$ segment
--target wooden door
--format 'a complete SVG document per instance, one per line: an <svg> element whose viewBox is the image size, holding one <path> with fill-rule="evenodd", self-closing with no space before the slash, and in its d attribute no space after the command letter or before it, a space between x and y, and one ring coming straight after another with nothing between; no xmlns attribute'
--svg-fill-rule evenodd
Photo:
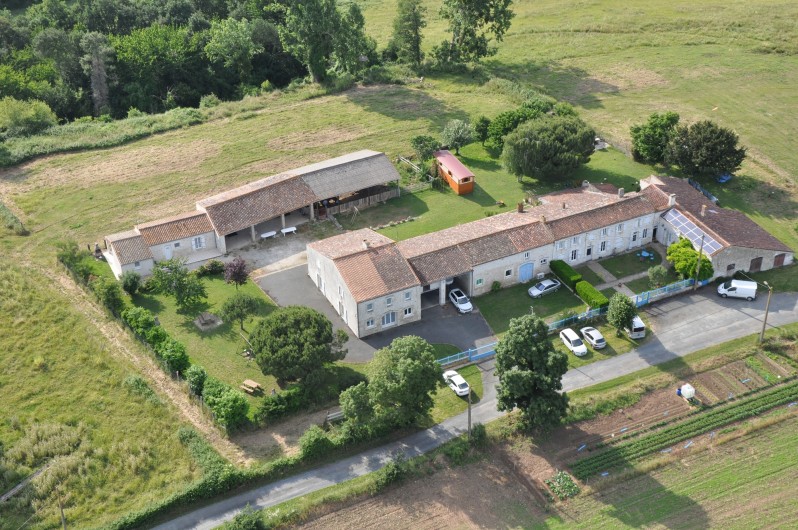
<svg viewBox="0 0 798 530"><path fill-rule="evenodd" d="M763 259L762 257L758 257L753 259L752 259L750 263L749 272L757 272L761 270L762 263Z"/></svg>

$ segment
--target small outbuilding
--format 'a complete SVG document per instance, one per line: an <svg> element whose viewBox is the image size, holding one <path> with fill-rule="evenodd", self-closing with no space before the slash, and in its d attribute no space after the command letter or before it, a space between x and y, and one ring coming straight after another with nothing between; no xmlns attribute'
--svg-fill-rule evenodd
<svg viewBox="0 0 798 530"><path fill-rule="evenodd" d="M465 166L451 153L447 150L441 150L434 153L439 174L459 196L473 192L475 178L474 174Z"/></svg>

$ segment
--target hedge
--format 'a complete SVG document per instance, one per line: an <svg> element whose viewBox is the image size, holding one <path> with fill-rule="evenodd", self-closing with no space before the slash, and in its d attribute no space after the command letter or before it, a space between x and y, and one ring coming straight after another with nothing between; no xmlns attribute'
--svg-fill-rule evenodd
<svg viewBox="0 0 798 530"><path fill-rule="evenodd" d="M583 280L576 283L575 290L577 295L592 309L602 308L609 305L609 300L606 296L596 289L593 285L586 281Z"/></svg>
<svg viewBox="0 0 798 530"><path fill-rule="evenodd" d="M550 270L565 283L571 290L575 289L576 284L582 280L581 274L577 273L572 267L562 260L552 260L550 263Z"/></svg>

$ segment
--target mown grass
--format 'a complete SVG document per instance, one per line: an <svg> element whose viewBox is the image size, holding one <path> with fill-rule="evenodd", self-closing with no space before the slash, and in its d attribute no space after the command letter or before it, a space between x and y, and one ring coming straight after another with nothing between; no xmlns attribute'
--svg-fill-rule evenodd
<svg viewBox="0 0 798 530"><path fill-rule="evenodd" d="M241 332L239 322L224 322L221 326L209 331L200 331L193 322L201 311L218 314L224 301L236 293L235 285L227 284L221 276L202 278L208 294L207 301L186 314L178 312L174 298L160 293L149 294L137 293L134 297L135 305L146 308L157 316L162 326L176 339L185 345L192 363L202 365L209 374L237 388L246 378L260 383L268 395L271 388L277 388L275 379L271 376L264 375L255 361L246 358L241 354L249 347L245 339L254 328L258 319L267 315L277 307L274 303L252 280L239 287L239 291L254 296L262 302L258 314L245 321L245 331ZM247 397L253 404L260 399L252 396Z"/></svg>
<svg viewBox="0 0 798 530"><path fill-rule="evenodd" d="M0 342L0 392L4 421L0 422L0 442L7 452L21 441L26 431L38 424L72 427L83 426L82 444L65 459L52 464L63 473L60 488L64 496L66 518L70 526L83 527L102 525L131 510L139 508L180 489L198 477L198 470L176 436L180 421L172 406L129 391L124 382L134 369L109 352L111 347L85 319L71 308L67 297L48 285L46 280L31 268L24 268L4 257L0 257ZM32 523L45 527L60 525L53 492L40 501L35 515L29 506L13 502L0 505L0 526L18 528L32 515ZM8 457L6 463L14 473L0 477L0 489L5 491L42 464L46 456L26 465Z"/></svg>
<svg viewBox="0 0 798 530"><path fill-rule="evenodd" d="M599 264L618 279L628 276L647 271L650 267L661 264L661 258L658 252L650 248L645 248L646 251L654 254L654 259L646 258L636 255L640 253L639 250L615 256L610 257L600 260Z"/></svg>
<svg viewBox="0 0 798 530"><path fill-rule="evenodd" d="M581 275L583 280L588 282L594 286L605 283L603 279L586 265L574 269Z"/></svg>
<svg viewBox="0 0 798 530"><path fill-rule="evenodd" d="M458 396L446 385L442 384L437 390L434 396L434 406L430 413L431 423L426 426L431 426L442 421L447 418L458 414L465 411L468 405L467 398ZM475 365L471 365L455 369L468 383L472 390L471 403L475 404L479 402L483 395L482 373L479 367Z"/></svg>

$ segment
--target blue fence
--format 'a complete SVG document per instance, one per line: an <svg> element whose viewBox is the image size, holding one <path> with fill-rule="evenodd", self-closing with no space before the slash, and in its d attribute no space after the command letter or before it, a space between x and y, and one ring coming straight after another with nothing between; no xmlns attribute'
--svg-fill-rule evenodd
<svg viewBox="0 0 798 530"><path fill-rule="evenodd" d="M666 286L661 288L649 291L637 295L632 299L637 307L641 307L659 299L674 295L690 288L694 285L695 281L694 279L687 279ZM704 280L697 283L700 286L704 286L708 284L710 280Z"/></svg>
<svg viewBox="0 0 798 530"><path fill-rule="evenodd" d="M557 321L548 324L549 330L551 332L568 326L573 323L583 321L606 314L608 309L606 306L602 308L595 309Z"/></svg>
<svg viewBox="0 0 798 530"><path fill-rule="evenodd" d="M487 358L495 355L495 348L498 343L493 343L476 348L471 349L446 357L437 360L440 365L445 366L452 364L463 362L473 362Z"/></svg>

